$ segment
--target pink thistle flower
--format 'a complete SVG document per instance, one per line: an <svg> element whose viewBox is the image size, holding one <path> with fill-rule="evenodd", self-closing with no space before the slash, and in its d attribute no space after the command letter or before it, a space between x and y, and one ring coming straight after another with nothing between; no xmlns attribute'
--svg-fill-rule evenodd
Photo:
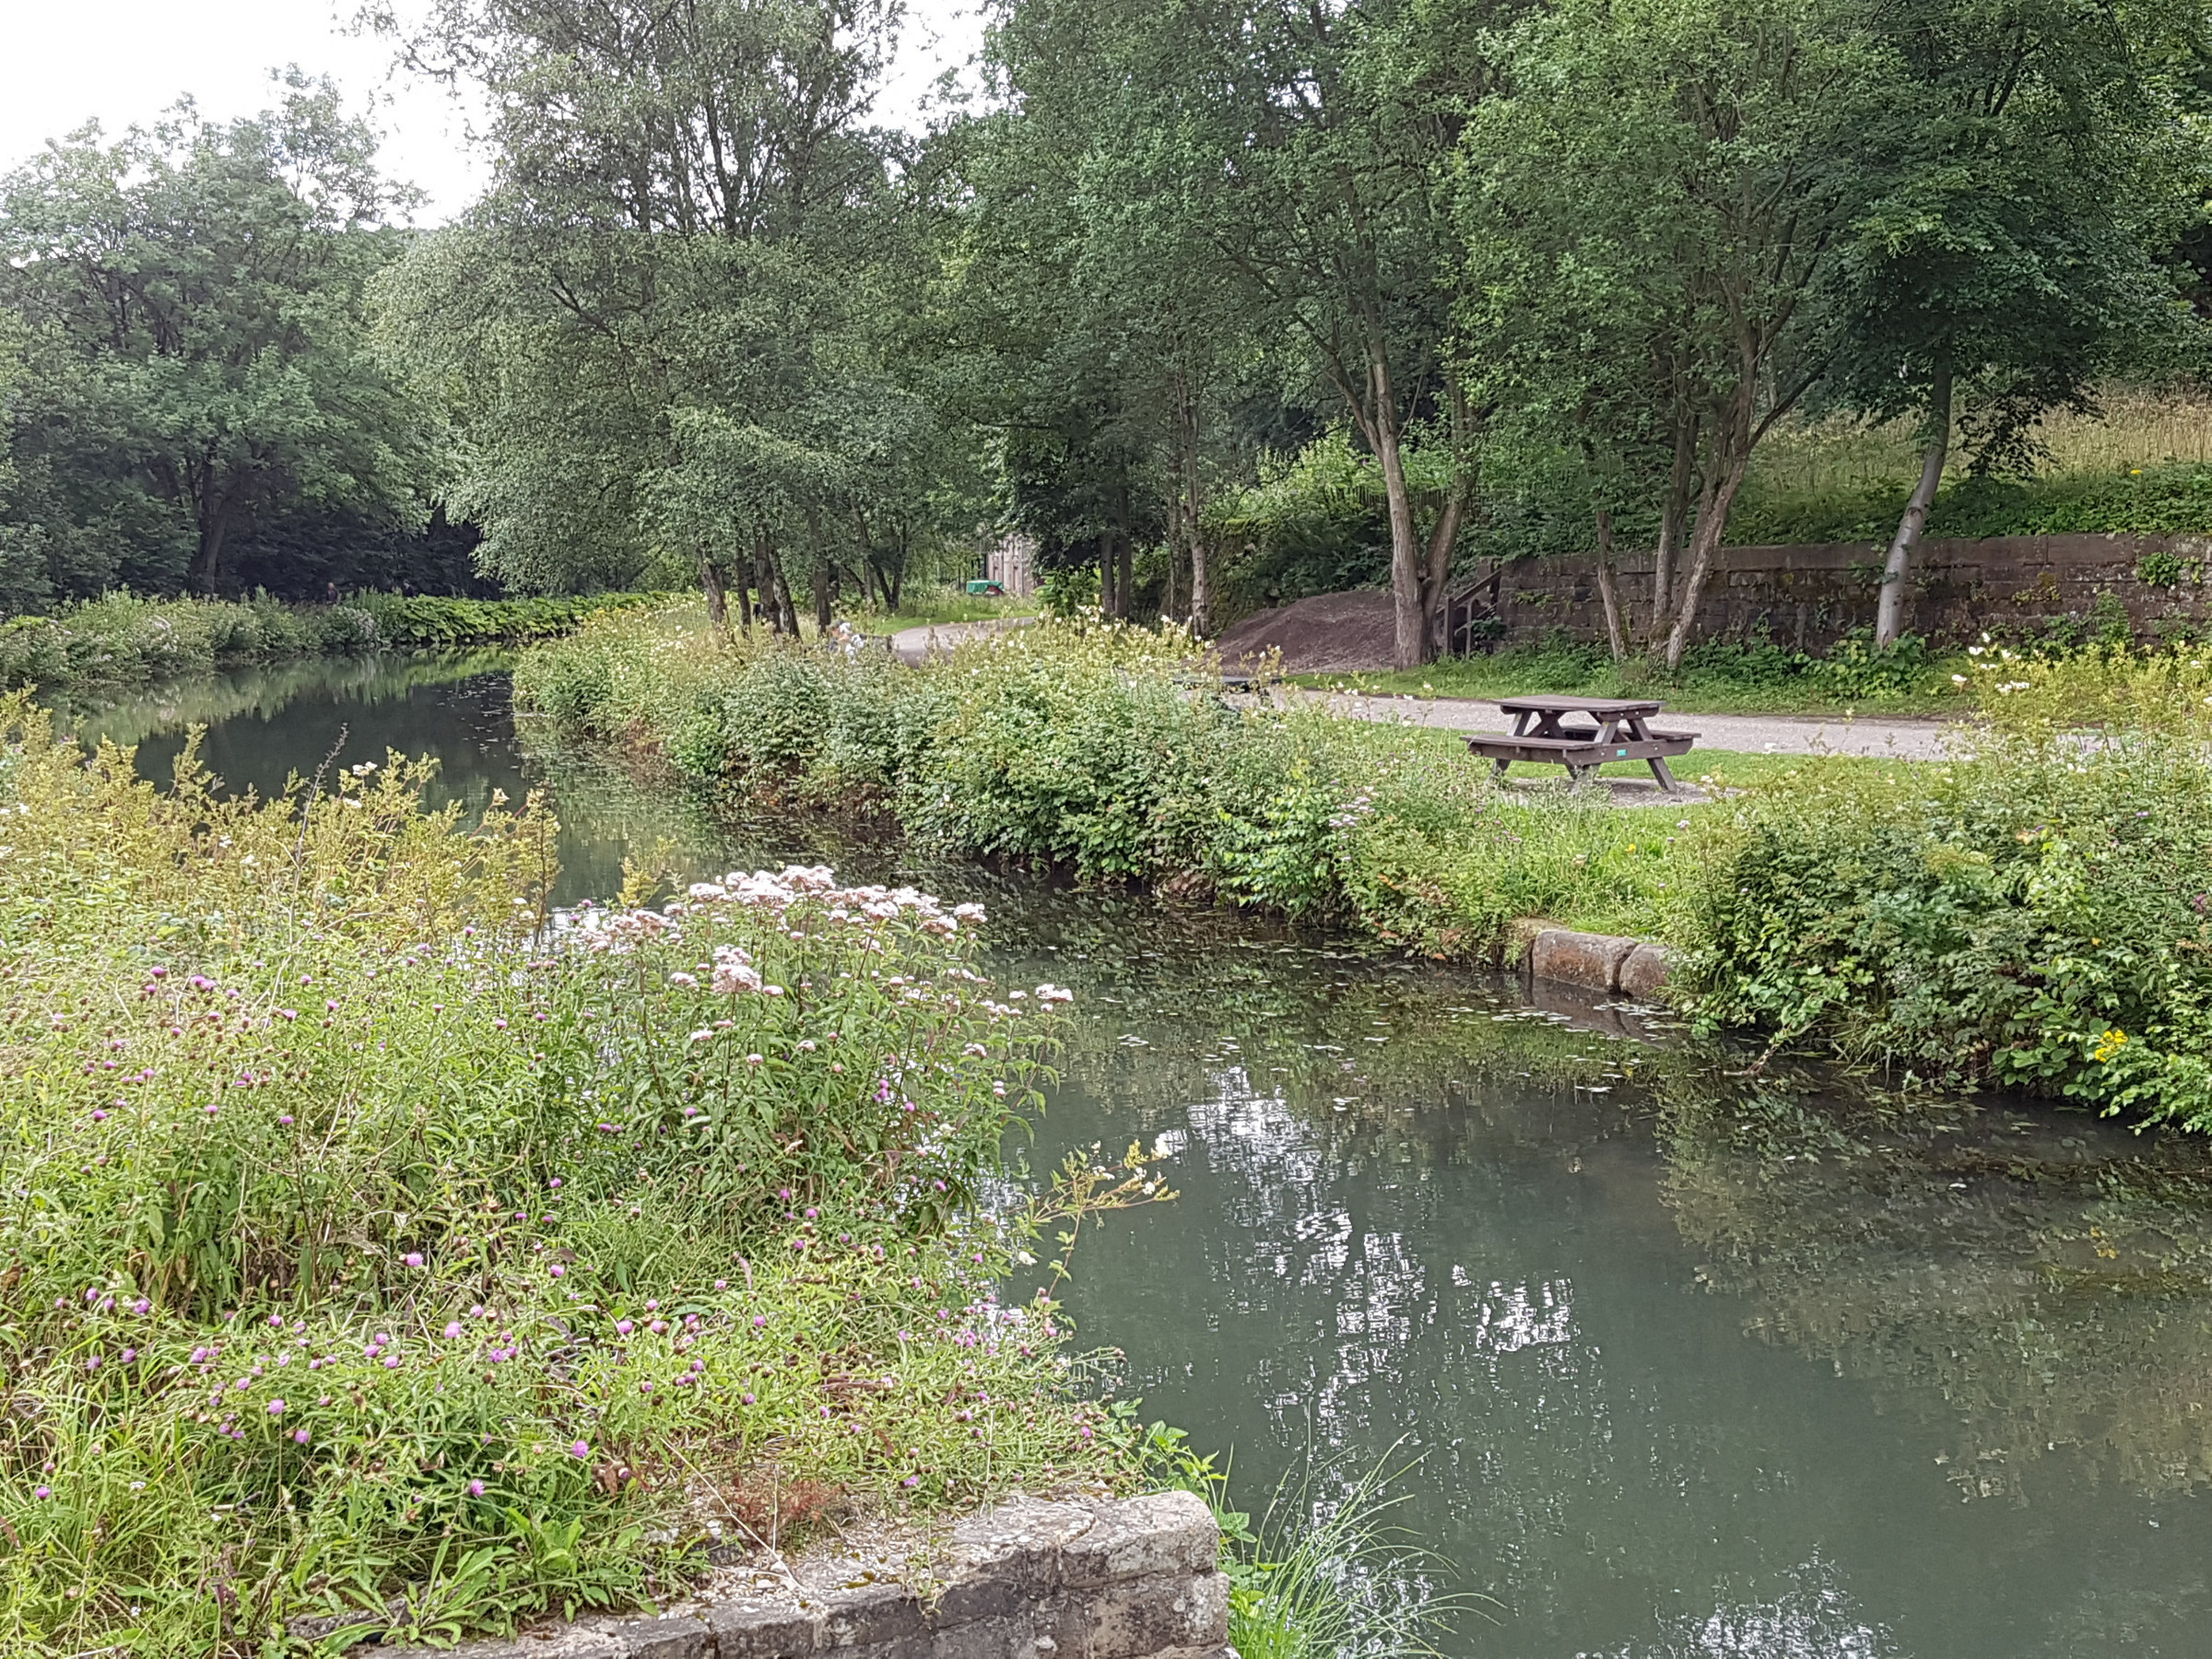
<svg viewBox="0 0 2212 1659"><path fill-rule="evenodd" d="M590 1448L587 1442L581 1439L570 1444L569 1451L571 1455L579 1459L587 1458L590 1454Z"/></svg>
<svg viewBox="0 0 2212 1659"><path fill-rule="evenodd" d="M634 1328L633 1322L627 1319L621 1319L617 1322L616 1328L620 1335L630 1335Z"/></svg>
<svg viewBox="0 0 2212 1659"><path fill-rule="evenodd" d="M303 1446L311 1443L312 1436L310 1430L304 1428L294 1430L292 1437L295 1442Z"/></svg>
<svg viewBox="0 0 2212 1659"><path fill-rule="evenodd" d="M52 1488L42 1484L34 1488L34 1498L44 1501L52 1497Z"/></svg>
<svg viewBox="0 0 2212 1659"><path fill-rule="evenodd" d="M274 1398L268 1403L267 1411L271 1417L281 1417L287 1408L287 1402L281 1398Z"/></svg>
<svg viewBox="0 0 2212 1659"><path fill-rule="evenodd" d="M485 1483L481 1478L470 1480L467 1488L468 1495L472 1497L482 1497L486 1489Z"/></svg>
<svg viewBox="0 0 2212 1659"><path fill-rule="evenodd" d="M566 1268L561 1265L557 1263L550 1265L548 1269L551 1277L559 1278L565 1276Z"/></svg>
<svg viewBox="0 0 2212 1659"><path fill-rule="evenodd" d="M463 1335L465 1327L458 1321L449 1322L444 1328L443 1334L446 1338L451 1339L457 1338Z"/></svg>
<svg viewBox="0 0 2212 1659"><path fill-rule="evenodd" d="M409 1253L402 1258L407 1267L418 1269L422 1267L425 1260L420 1253Z"/></svg>

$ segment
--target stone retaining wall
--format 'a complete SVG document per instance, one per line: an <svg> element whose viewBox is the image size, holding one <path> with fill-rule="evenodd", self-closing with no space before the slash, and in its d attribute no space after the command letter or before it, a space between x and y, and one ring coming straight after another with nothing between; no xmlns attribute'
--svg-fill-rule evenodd
<svg viewBox="0 0 2212 1659"><path fill-rule="evenodd" d="M1906 601L1904 628L1936 640L1967 642L1984 629L2041 632L2064 618L2087 619L2101 594L2111 594L2140 634L2152 635L2179 624L2202 627L2212 615L2212 584L2206 582L2207 538L2202 536L2084 534L1927 541L1916 550ZM1726 547L1701 598L1696 631L1700 639L1739 639L1760 632L1795 650L1821 651L1852 629L1873 625L1886 543ZM1595 641L1606 637L1594 559L1586 556L1535 559L1477 567L1478 578L1497 577L1497 613L1509 640L1530 640L1558 628ZM1647 552L1624 552L1618 562L1622 598L1632 617L1648 613L1653 557ZM2167 586L2147 582L2136 574L2146 556L2157 552L2178 561L2179 579Z"/></svg>
<svg viewBox="0 0 2212 1659"><path fill-rule="evenodd" d="M1018 1499L951 1524L949 1536L803 1558L787 1568L723 1570L699 1598L657 1618L591 1618L515 1640L469 1642L446 1653L466 1659L1236 1659L1227 1643L1228 1582L1218 1571L1219 1534L1206 1504L1186 1492L1117 1500L1048 1501ZM431 1650L359 1650L360 1659L430 1659Z"/></svg>

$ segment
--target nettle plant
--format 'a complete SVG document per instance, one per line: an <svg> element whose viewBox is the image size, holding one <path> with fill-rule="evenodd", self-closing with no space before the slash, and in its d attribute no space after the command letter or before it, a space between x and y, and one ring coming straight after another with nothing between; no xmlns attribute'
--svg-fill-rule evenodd
<svg viewBox="0 0 2212 1659"><path fill-rule="evenodd" d="M975 912L800 868L700 885L666 905L545 915L547 818L535 804L469 825L419 807L420 771L399 763L322 779L273 804L222 801L188 762L178 789L158 794L113 751L88 760L18 702L8 709L0 859L0 948L12 967L0 1013L6 1135L0 1142L0 1344L14 1392L0 1434L0 1633L37 1648L188 1654L265 1651L299 1616L362 1618L412 1639L507 1627L543 1609L638 1603L692 1571L702 1542L781 1545L841 1505L969 1505L1012 1482L1123 1479L1124 1441L1100 1406L1076 1398L1050 1293L1002 1306L995 1288L1069 1203L1090 1209L1145 1197L1143 1177L1001 1218L973 1202L1011 1113L1031 1096L1058 988L996 994L973 969Z"/></svg>

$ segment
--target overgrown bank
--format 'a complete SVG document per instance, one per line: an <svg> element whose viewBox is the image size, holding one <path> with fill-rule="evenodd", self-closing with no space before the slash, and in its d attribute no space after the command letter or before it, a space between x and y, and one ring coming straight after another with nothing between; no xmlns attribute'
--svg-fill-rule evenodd
<svg viewBox="0 0 2212 1659"><path fill-rule="evenodd" d="M648 595L622 594L487 600L365 592L332 605L300 606L259 595L250 600L154 599L119 593L41 615L18 616L0 623L0 688L131 685L218 669L256 665L316 654L356 654L382 649L419 649L528 641L564 632L600 611L641 605Z"/></svg>
<svg viewBox="0 0 2212 1659"><path fill-rule="evenodd" d="M955 850L1348 923L1383 939L1438 956L1496 960L1522 916L1668 940L1682 952L1677 998L1703 1026L1757 1032L1771 1044L1816 1044L1923 1082L2030 1088L2135 1116L2212 1126L2212 772L2196 746L2212 734L2212 676L2199 660L2100 651L2036 662L1990 650L1970 658L1992 726L1942 765L1807 759L1706 805L1634 813L1571 791L1500 792L1446 737L1289 708L1230 706L1206 665L1178 635L1054 623L974 643L918 670L872 656L726 646L678 616L610 618L527 654L516 675L517 701L572 734L650 752L694 781L733 795L879 815L918 839Z"/></svg>
<svg viewBox="0 0 2212 1659"><path fill-rule="evenodd" d="M0 952L10 966L1 1014L1 1345L13 1394L0 1426L0 1648L186 1655L281 1652L288 1618L361 1615L407 1639L441 1638L582 1606L632 1605L688 1578L715 1537L743 1547L849 1509L966 1508L1009 1486L1131 1479L1130 1437L1075 1387L1049 1301L1001 1307L991 1288L1024 1246L1024 1218L993 1222L972 1202L1049 1035L1049 992L997 991L973 971L974 914L803 870L697 888L661 910L624 906L543 933L551 826L540 809L425 813L416 767L363 765L268 806L222 800L188 766L168 794L136 782L119 750L88 759L18 697L1 707ZM1112 1203L1118 1171L1058 1202Z"/></svg>
<svg viewBox="0 0 2212 1659"><path fill-rule="evenodd" d="M1477 960L1503 950L1515 918L1547 913L1606 931L1657 933L1679 829L1676 817L1616 813L1604 800L1561 791L1500 792L1449 735L1342 721L1313 709L1230 706L1216 675L1182 635L1094 622L1049 623L975 641L917 670L881 655L725 644L683 612L608 618L527 653L515 670L515 703L573 736L625 746L724 795L874 817L924 842L971 855L1065 869L1087 880L1131 881L1307 917L1335 917L1424 953Z"/></svg>

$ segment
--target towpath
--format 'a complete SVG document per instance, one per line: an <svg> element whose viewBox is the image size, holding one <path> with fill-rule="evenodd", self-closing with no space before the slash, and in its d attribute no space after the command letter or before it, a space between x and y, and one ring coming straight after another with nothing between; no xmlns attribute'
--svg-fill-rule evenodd
<svg viewBox="0 0 2212 1659"><path fill-rule="evenodd" d="M1877 720L1754 715L1695 714L1667 711L1653 724L1667 730L1695 733L1700 747L1733 752L1840 755L1912 759L1941 759L1960 727L1936 720ZM1453 731L1510 733L1513 723L1493 702L1462 699L1364 696L1318 693L1334 712L1365 720L1400 723ZM1694 755L1677 766L1691 764Z"/></svg>

